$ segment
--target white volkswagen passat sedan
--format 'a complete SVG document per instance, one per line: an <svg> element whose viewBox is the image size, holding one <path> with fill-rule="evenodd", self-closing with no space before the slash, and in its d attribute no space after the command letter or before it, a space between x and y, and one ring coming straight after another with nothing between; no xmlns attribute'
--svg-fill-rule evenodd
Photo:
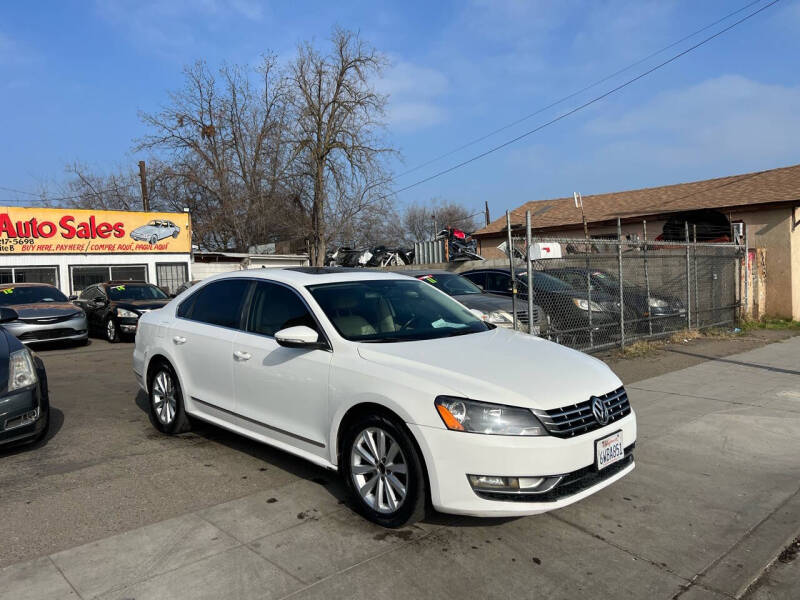
<svg viewBox="0 0 800 600"><path fill-rule="evenodd" d="M531 515L563 507L608 486L634 469L635 417L620 380L599 360L542 339L487 324L449 296L427 284L404 275L335 268L298 268L230 272L199 282L162 309L141 316L134 353L134 372L149 397L152 422L162 433L186 432L196 417L298 455L324 467L340 471L362 514L381 525L393 527L421 518L428 503L441 512L483 516Z"/></svg>

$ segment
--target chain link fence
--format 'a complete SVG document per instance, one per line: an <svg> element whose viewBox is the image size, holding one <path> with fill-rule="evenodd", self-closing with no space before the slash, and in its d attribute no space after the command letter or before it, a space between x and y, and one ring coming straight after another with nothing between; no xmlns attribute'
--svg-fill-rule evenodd
<svg viewBox="0 0 800 600"><path fill-rule="evenodd" d="M532 238L531 251L527 255L533 275L532 300L546 315L547 328L539 335L578 349L590 350L623 345L639 339L655 338L686 329L732 326L736 323L739 304L738 282L742 248L736 244L635 241L612 239L537 238ZM525 306L529 287L526 260L515 260L517 302ZM526 248L525 240L514 240L515 248Z"/></svg>

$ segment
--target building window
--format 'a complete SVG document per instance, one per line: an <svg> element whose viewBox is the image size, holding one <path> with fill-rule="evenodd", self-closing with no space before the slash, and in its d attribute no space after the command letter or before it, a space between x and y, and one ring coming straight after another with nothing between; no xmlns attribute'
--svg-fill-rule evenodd
<svg viewBox="0 0 800 600"><path fill-rule="evenodd" d="M147 281L147 270L145 266L129 266L114 266L110 267L110 279L117 281Z"/></svg>
<svg viewBox="0 0 800 600"><path fill-rule="evenodd" d="M188 265L185 263L156 263L157 285L171 295L176 293L177 289L188 280Z"/></svg>
<svg viewBox="0 0 800 600"><path fill-rule="evenodd" d="M57 267L15 267L11 268L0 269L0 284L7 283L43 283L52 285L58 287Z"/></svg>
<svg viewBox="0 0 800 600"><path fill-rule="evenodd" d="M72 292L77 294L87 287L95 284L113 280L122 281L131 281L136 280L147 281L147 267L143 265L126 265L122 266L71 266Z"/></svg>

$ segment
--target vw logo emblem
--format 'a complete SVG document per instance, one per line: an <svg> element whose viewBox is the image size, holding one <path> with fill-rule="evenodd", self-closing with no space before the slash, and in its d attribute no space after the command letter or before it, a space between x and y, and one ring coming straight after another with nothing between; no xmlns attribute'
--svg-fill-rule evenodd
<svg viewBox="0 0 800 600"><path fill-rule="evenodd" d="M600 398L593 396L591 399L591 404L592 412L597 422L602 426L608 424L610 415L607 404Z"/></svg>

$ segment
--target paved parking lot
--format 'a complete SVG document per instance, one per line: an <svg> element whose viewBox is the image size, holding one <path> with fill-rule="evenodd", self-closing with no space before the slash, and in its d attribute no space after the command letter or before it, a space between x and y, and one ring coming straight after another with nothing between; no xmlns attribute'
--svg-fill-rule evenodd
<svg viewBox="0 0 800 600"><path fill-rule="evenodd" d="M335 475L287 455L206 425L178 438L163 437L152 430L130 370L131 345L110 346L94 339L88 348L43 351L50 380L54 420L51 435L40 447L0 452L0 598L281 598L289 595L306 598L723 598L740 597L755 580L751 598L797 598L796 563L763 570L800 531L800 337L742 354L721 358L627 386L640 423L636 469L629 477L585 501L553 514L519 519L485 520L437 515L420 524L391 532L372 525L351 513Z"/></svg>

